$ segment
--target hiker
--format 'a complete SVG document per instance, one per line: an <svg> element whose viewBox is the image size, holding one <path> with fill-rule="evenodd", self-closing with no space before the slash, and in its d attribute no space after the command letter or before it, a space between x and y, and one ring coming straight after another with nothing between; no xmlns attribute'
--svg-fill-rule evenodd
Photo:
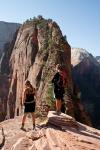
<svg viewBox="0 0 100 150"><path fill-rule="evenodd" d="M56 100L56 111L58 115L62 112L61 111L62 103L65 91L64 88L64 84L66 83L63 83L67 81L64 80L63 68L64 67L59 64L56 65L56 70L57 72L54 76L52 80L52 82L54 85L54 92Z"/></svg>
<svg viewBox="0 0 100 150"><path fill-rule="evenodd" d="M35 109L35 104L36 106L35 97L37 99L36 91L34 87L33 89L33 87L30 82L30 81L27 80L25 83L25 89L23 94L23 98L21 103L22 107L24 104L24 115L22 119L22 124L21 129L24 130L24 128L26 117L28 113L31 113L32 117L33 125L33 131L35 128L35 113L34 115Z"/></svg>

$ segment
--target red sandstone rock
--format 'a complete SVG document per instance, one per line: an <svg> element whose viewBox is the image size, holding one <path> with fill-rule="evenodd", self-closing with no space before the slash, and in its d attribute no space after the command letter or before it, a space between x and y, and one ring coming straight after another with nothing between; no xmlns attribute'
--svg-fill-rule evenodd
<svg viewBox="0 0 100 150"><path fill-rule="evenodd" d="M66 124L65 128L62 129L54 125L42 123L40 125L37 121L36 126L36 131L32 131L32 123L29 117L28 119L27 119L25 127L26 128L26 132L20 130L21 122L21 118L19 117L14 118L16 119L11 119L0 123L0 126L2 126L4 130L4 133L6 141L5 141L3 146L2 146L1 150L45 150L55 150L53 149L60 150L76 150L74 149L80 150L84 150L82 149L89 150L93 149L95 150L99 150L100 148L100 131L90 127L82 124L78 122L75 122L75 119L67 115L66 115L61 114L61 116L57 116L52 114L52 112L51 111L48 120L52 115L52 118L59 117L62 121L62 118L66 120ZM70 127L68 124L67 126L67 120L69 123L69 119L71 121L70 123ZM72 125L73 122L73 124L76 123L77 125L77 127Z"/></svg>

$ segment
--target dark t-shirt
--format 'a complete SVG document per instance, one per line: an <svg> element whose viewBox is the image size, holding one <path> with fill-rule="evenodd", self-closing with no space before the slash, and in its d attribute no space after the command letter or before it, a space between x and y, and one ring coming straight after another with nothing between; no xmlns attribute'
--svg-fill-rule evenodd
<svg viewBox="0 0 100 150"><path fill-rule="evenodd" d="M63 88L63 81L62 77L58 71L54 76L52 80L53 85L54 83L54 88Z"/></svg>
<svg viewBox="0 0 100 150"><path fill-rule="evenodd" d="M28 102L33 102L34 101L34 97L35 93L34 94L33 89L29 88L26 89L26 95L25 100L26 104Z"/></svg>
<svg viewBox="0 0 100 150"><path fill-rule="evenodd" d="M24 102L32 102L34 99L34 94L32 93L30 94L26 94L26 101Z"/></svg>
<svg viewBox="0 0 100 150"><path fill-rule="evenodd" d="M55 97L58 99L63 99L65 91L64 88L63 83L63 79L59 72L57 72L54 76L52 80L52 82L54 85L54 89Z"/></svg>

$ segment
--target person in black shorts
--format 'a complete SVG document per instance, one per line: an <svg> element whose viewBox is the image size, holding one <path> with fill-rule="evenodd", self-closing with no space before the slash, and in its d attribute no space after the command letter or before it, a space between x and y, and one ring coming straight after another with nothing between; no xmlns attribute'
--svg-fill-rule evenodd
<svg viewBox="0 0 100 150"><path fill-rule="evenodd" d="M23 94L23 98L21 102L22 107L24 104L24 115L22 119L22 124L21 129L24 129L25 122L27 114L30 113L31 113L32 117L33 125L33 129L35 129L35 113L34 115L35 109L35 104L36 106L35 98L35 96L37 100L37 97L35 88L33 88L33 87L30 82L30 81L27 80L25 83L25 89Z"/></svg>
<svg viewBox="0 0 100 150"><path fill-rule="evenodd" d="M57 114L60 114L61 112L62 103L65 91L64 90L63 82L62 73L62 66L59 64L57 64L56 67L57 72L54 76L52 80L52 82L54 85L54 92L56 100L56 110Z"/></svg>

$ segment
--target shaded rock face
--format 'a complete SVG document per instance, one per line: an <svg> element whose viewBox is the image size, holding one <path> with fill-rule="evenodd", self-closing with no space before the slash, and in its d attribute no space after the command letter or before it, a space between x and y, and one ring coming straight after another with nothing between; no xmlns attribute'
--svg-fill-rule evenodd
<svg viewBox="0 0 100 150"><path fill-rule="evenodd" d="M11 82L10 70L9 66L9 62L12 52L15 42L17 34L18 31L17 30L13 37L13 40L10 42L5 44L3 52L4 53L3 58L0 64L0 121L3 121L5 118L7 114L7 103L9 91L9 87Z"/></svg>
<svg viewBox="0 0 100 150"><path fill-rule="evenodd" d="M85 108L90 115L92 120L93 126L100 129L100 115L99 117L100 111L99 112L100 108L99 110L100 103L99 99L100 99L100 66L99 64L94 57L85 50L83 49L73 49L71 50L72 54L71 60L73 67L72 71L73 75L73 79L74 81L78 86L81 92L81 97L83 105L84 103Z"/></svg>
<svg viewBox="0 0 100 150"><path fill-rule="evenodd" d="M32 128L32 123L29 117L25 125L26 132L22 130L20 130L21 121L21 117L17 117L14 119L10 119L0 123L0 149L3 150L3 149L8 150L34 150L52 150L57 149L62 150L74 150L76 149L81 150L85 149L89 150L93 149L94 150L99 150L100 148L100 131L82 124L77 122L76 122L74 118L64 114L63 113L59 116L55 115L53 111L48 113L48 122L45 120L44 122L40 122L37 118L36 123L36 130L33 131Z"/></svg>
<svg viewBox="0 0 100 150"><path fill-rule="evenodd" d="M20 26L20 24L14 23L9 23L0 21L0 121L4 120L6 115L7 115L7 103L9 90L10 80L10 73L9 62L12 51L12 49L13 49L17 34L18 30L18 29Z"/></svg>
<svg viewBox="0 0 100 150"><path fill-rule="evenodd" d="M18 30L16 30L16 31L13 35L13 37L11 41L6 43L5 43L3 51L2 58L0 64L0 74L3 75L10 75L10 66L9 61L13 50L16 39L17 38Z"/></svg>
<svg viewBox="0 0 100 150"><path fill-rule="evenodd" d="M0 59L3 52L4 46L4 45L9 42L11 42L11 41L13 38L13 36L16 31L20 26L20 24L16 23L11 23L0 21Z"/></svg>
<svg viewBox="0 0 100 150"><path fill-rule="evenodd" d="M96 59L99 63L100 65L100 56L96 56Z"/></svg>
<svg viewBox="0 0 100 150"><path fill-rule="evenodd" d="M0 122L4 120L7 113L5 110L7 110L7 97L9 90L8 91L9 87L9 77L6 75L0 75Z"/></svg>

